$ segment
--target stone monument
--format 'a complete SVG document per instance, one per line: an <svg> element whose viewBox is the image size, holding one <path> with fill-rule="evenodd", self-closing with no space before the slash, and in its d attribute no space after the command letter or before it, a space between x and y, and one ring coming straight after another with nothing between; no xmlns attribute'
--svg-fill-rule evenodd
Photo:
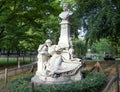
<svg viewBox="0 0 120 92"><path fill-rule="evenodd" d="M52 41L50 39L46 40L44 44L40 45L39 44L38 53L37 59L38 58L37 66L37 70L35 76L30 80L33 82L39 84L60 84L69 83L73 81L76 81L81 80L82 76L80 70L82 66L81 60L79 58L75 58L74 55L74 51L72 43L70 36L70 28L69 17L74 13L70 11L69 11L67 2L63 4L63 12L59 14L59 16L61 19L62 20L60 24L61 26L59 41L57 45L52 45Z"/></svg>
<svg viewBox="0 0 120 92"><path fill-rule="evenodd" d="M59 16L62 20L60 24L61 25L60 36L58 44L60 46L63 48L67 48L71 47L72 44L70 44L71 39L70 38L70 28L69 17L74 13L70 11L69 12L68 5L69 4L65 3L63 5L63 12L59 14Z"/></svg>

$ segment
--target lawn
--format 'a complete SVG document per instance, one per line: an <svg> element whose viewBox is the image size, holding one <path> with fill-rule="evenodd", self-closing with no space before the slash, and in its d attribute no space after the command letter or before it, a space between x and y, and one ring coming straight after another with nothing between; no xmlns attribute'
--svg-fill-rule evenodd
<svg viewBox="0 0 120 92"><path fill-rule="evenodd" d="M6 57L0 57L0 67L5 67L9 66L18 65L18 60L20 64L25 64L29 63L33 61L35 61L35 57L31 56L33 57L24 56L26 57L8 57L10 58Z"/></svg>

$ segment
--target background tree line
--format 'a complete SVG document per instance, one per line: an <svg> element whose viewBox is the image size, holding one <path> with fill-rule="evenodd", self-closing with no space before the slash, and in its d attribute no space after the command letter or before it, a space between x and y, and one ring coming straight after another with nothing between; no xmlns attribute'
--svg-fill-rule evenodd
<svg viewBox="0 0 120 92"><path fill-rule="evenodd" d="M39 44L44 43L44 42L47 38L52 39L53 43L57 44L57 43L59 36L60 24L59 26L60 20L58 17L59 13L63 10L61 6L63 2L67 2L70 4L70 8L74 13L70 21L72 21L71 28L71 35L76 45L75 48L79 48L78 53L86 52L84 51L80 51L86 46L85 42L81 43L78 38L78 29L84 28L84 31L86 31L85 40L89 47L94 43L98 41L100 41L101 38L105 38L109 40L111 45L115 48L116 48L116 52L119 52L120 48L120 40L119 42L120 36L119 38L120 32L119 26L120 22L120 1L118 0L11 0L13 1L7 0L0 0L0 47L1 49L14 50L28 50L32 51L37 49ZM84 46L77 45L78 41L80 45L84 43Z"/></svg>

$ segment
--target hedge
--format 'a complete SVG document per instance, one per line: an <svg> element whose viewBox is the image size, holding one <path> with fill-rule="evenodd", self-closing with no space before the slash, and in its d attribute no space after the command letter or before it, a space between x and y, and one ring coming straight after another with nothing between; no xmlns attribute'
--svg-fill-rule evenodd
<svg viewBox="0 0 120 92"><path fill-rule="evenodd" d="M70 83L70 84L53 85L39 85L41 86L35 85L34 88L34 92L99 92L100 89L105 82L106 78L106 76L104 74L96 72L90 72L92 73L87 73L86 77L83 79L79 81ZM12 79L12 80L8 82L8 87L10 90L10 92L29 92L29 83L31 79L31 77L35 74L26 74L19 76L14 79Z"/></svg>

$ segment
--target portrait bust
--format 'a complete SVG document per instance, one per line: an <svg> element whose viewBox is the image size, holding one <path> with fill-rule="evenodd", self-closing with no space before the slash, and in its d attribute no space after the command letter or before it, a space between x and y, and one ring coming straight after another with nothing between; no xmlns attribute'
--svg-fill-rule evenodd
<svg viewBox="0 0 120 92"><path fill-rule="evenodd" d="M68 5L69 4L65 3L63 5L63 12L60 13L59 16L62 20L68 20L69 16L70 16L74 13L68 9Z"/></svg>

